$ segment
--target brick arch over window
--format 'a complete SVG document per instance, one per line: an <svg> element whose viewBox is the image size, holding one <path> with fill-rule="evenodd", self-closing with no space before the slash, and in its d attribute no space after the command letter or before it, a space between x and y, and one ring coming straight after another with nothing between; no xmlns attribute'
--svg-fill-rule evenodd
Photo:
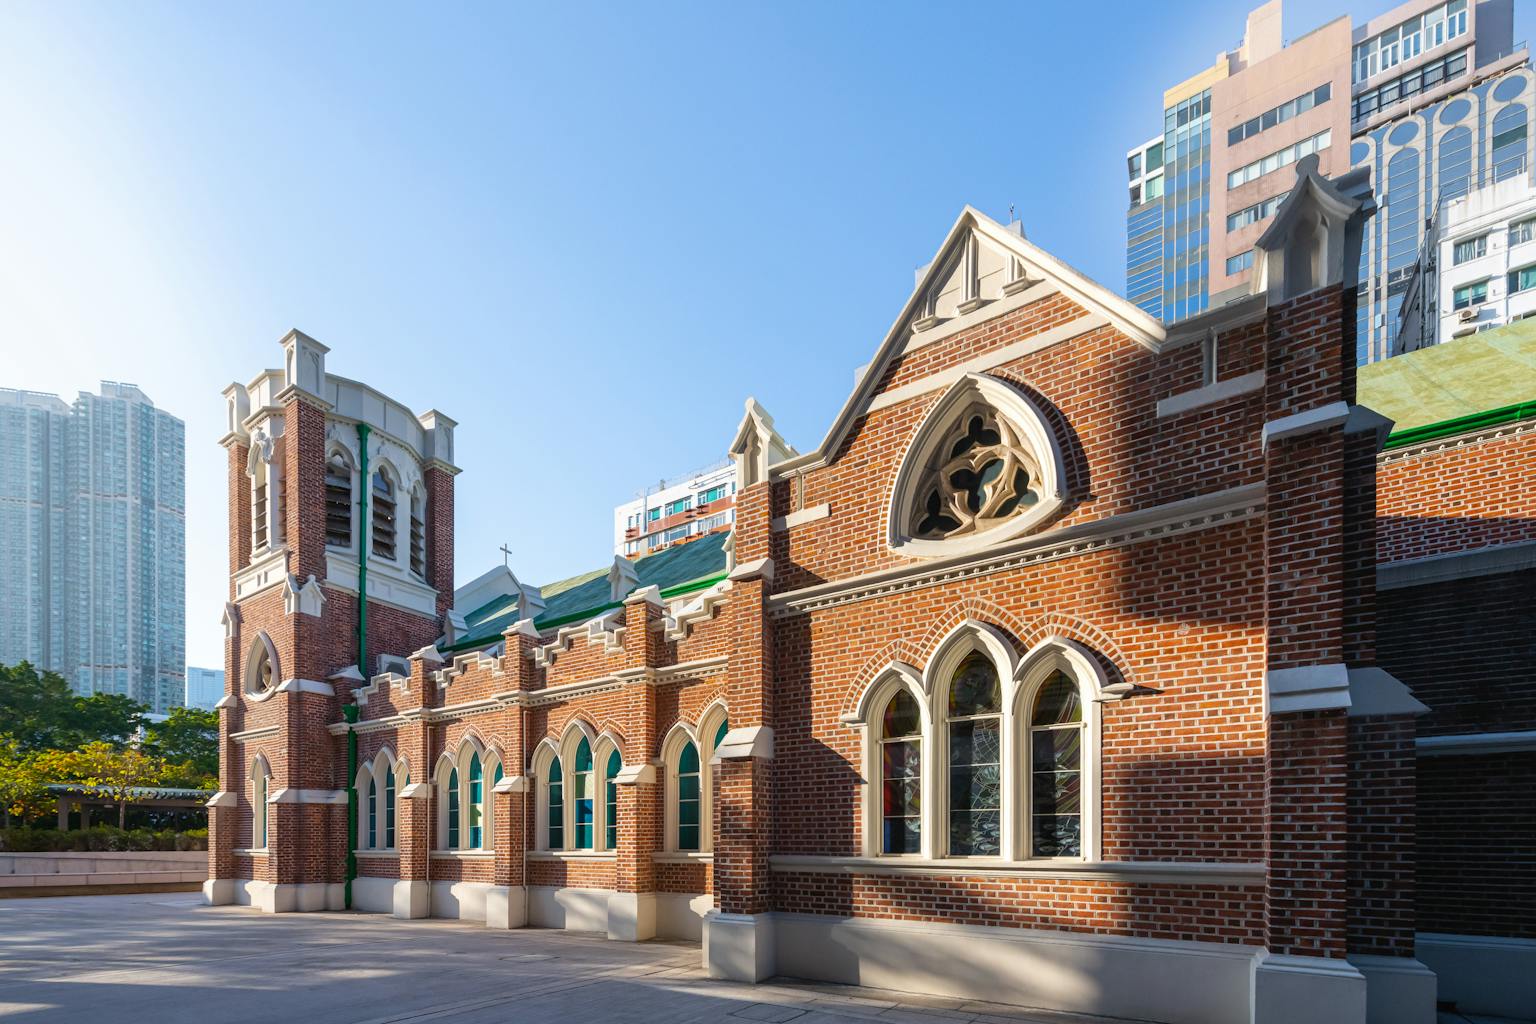
<svg viewBox="0 0 1536 1024"><path fill-rule="evenodd" d="M967 622L987 625L997 630L1013 648L1016 656L1022 653L1026 645L1020 640L1025 634L1027 624L1011 612L991 602L968 596L957 602L941 615L934 618L924 635L915 643L918 653L913 663L919 666L926 666L931 656L956 629Z"/></svg>
<svg viewBox="0 0 1536 1024"><path fill-rule="evenodd" d="M1111 687L1124 686L1127 691L1135 686L1128 656L1105 631L1089 622L1064 612L1052 611L1032 621L1017 633L1026 650L1031 650L1052 639L1071 641L1087 649L1107 678L1107 685Z"/></svg>
<svg viewBox="0 0 1536 1024"><path fill-rule="evenodd" d="M910 666L920 665L923 659L915 648L900 641L891 641L869 658L852 678L845 690L838 706L839 719L847 723L860 715L871 686L895 664Z"/></svg>

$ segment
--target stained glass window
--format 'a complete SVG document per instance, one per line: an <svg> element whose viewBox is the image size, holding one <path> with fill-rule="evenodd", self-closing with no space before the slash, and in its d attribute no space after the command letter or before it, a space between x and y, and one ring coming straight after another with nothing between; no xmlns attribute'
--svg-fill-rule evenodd
<svg viewBox="0 0 1536 1024"><path fill-rule="evenodd" d="M995 856L1001 853L1000 809L1001 805L1001 701L998 674L990 660L978 652L967 655L956 671L949 688L949 853L959 856Z"/></svg>
<svg viewBox="0 0 1536 1024"><path fill-rule="evenodd" d="M616 777L623 765L618 751L614 749L609 756L605 772L605 849L615 850L617 846L618 803Z"/></svg>
<svg viewBox="0 0 1536 1024"><path fill-rule="evenodd" d="M396 779L392 768L386 769L384 803L385 832L383 845L387 848L394 848L396 843Z"/></svg>
<svg viewBox="0 0 1536 1024"><path fill-rule="evenodd" d="M695 745L690 742L685 744L679 756L677 774L678 791L677 796L677 848L682 851L696 851L700 849L701 778L699 753Z"/></svg>
<svg viewBox="0 0 1536 1024"><path fill-rule="evenodd" d="M1035 700L1030 725L1031 769L1031 854L1038 857L1074 857L1082 855L1082 768L1083 716L1078 687L1068 676L1058 670L1040 689Z"/></svg>
<svg viewBox="0 0 1536 1024"><path fill-rule="evenodd" d="M253 830L257 849L267 849L269 837L268 822L269 807L267 802L269 778L265 773L257 774L254 790L254 816L255 826Z"/></svg>
<svg viewBox="0 0 1536 1024"><path fill-rule="evenodd" d="M728 719L723 718L715 734L713 742L713 746L717 748L729 731Z"/></svg>
<svg viewBox="0 0 1536 1024"><path fill-rule="evenodd" d="M558 757L551 760L548 771L547 792L547 848L553 850L564 849L563 814L564 804L562 767Z"/></svg>
<svg viewBox="0 0 1536 1024"><path fill-rule="evenodd" d="M450 772L447 784L447 849L455 849L459 848L460 826L460 809L459 774L455 767Z"/></svg>
<svg viewBox="0 0 1536 1024"><path fill-rule="evenodd" d="M882 719L881 761L882 779L882 852L888 854L915 854L920 852L921 828L921 723L917 703L906 690L899 690L888 703Z"/></svg>
<svg viewBox="0 0 1536 1024"><path fill-rule="evenodd" d="M483 846L483 788L482 765L478 754L471 754L468 770L468 805L468 847L477 849Z"/></svg>
<svg viewBox="0 0 1536 1024"><path fill-rule="evenodd" d="M577 748L574 760L573 784L575 849L593 849L593 842L595 789L593 775L593 759L590 744L586 738L582 738Z"/></svg>

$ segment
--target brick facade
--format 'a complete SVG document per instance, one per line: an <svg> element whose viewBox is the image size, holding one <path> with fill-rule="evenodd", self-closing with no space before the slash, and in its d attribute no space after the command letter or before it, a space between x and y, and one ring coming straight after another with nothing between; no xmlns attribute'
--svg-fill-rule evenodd
<svg viewBox="0 0 1536 1024"><path fill-rule="evenodd" d="M1335 283L1292 297L1275 290L1208 329L1166 333L996 226L967 213L944 252L980 245L1017 260L991 314L973 300L930 340L915 330L924 290L819 450L788 458L768 422L749 414L738 440L734 568L707 617L676 626L679 604L639 591L575 624L513 624L494 649L443 656L435 647L452 607L453 470L436 435L392 440L421 461L428 573L368 602L368 650L358 659L355 571L325 545L323 465L333 428L354 429L342 392L289 385L282 408L288 570L316 576L326 600L307 610L280 586L251 586L249 441L229 438L232 619L220 786L236 797L214 813L211 874L236 886L346 884L347 732L364 765L387 749L398 773L396 848L360 852L352 900L362 909L599 929L616 938L704 937L711 970L757 977L775 964L774 928L976 926L976 943L1058 933L1098 944L1103 956L1170 956L1199 947L1240 986L1258 986L1251 964L1275 963L1364 998L1365 982L1346 957L1411 958L1427 907L1447 921L1514 929L1514 921L1425 894L1445 880L1423 869L1425 827L1452 829L1450 810L1424 811L1454 773L1423 777L1414 715L1398 706L1369 716L1350 699L1359 672L1388 668L1435 708L1424 731L1485 725L1497 700L1478 671L1425 670L1448 623L1442 609L1376 593L1377 546L1392 556L1468 543L1464 528L1446 526L1422 542L1400 519L1454 515L1413 498L1371 431L1331 410L1354 408L1353 288ZM948 390L973 386L969 373L1006 388L1032 410L1061 470L1059 505L1032 530L930 556L903 549L902 472ZM974 799L998 802L995 854L948 856L958 839L943 814L959 800L940 753L960 749L946 717L953 661L980 652L1000 679L998 780ZM1080 698L1078 810L1059 812L1077 837L1059 860L1036 852L1041 778L1025 754L1046 740L1030 709L1054 671ZM885 857L881 843L881 711L902 688L922 703L922 856ZM294 803L279 802L270 850L250 852L249 767L259 752ZM241 675L258 632L270 637L285 678L316 683L255 695ZM691 743L700 755L699 849L686 849L679 753ZM579 748L592 753L592 841L575 840L584 810ZM492 823L480 849L466 849L471 784ZM1510 643L1526 621L1501 597L1493 620ZM1501 485L1497 520L1521 512L1529 489ZM1058 1009L1103 1010L1114 1003L1062 995ZM1510 794L1491 783L1477 805L1493 813ZM380 673L380 655L409 658L409 673ZM611 849L605 831L609 781L618 814ZM1171 1019L1221 1019L1217 1011L1164 1009ZM1510 672L1497 687L1525 687L1536 674ZM713 732L721 706L730 724L717 749ZM1502 522L1479 536L1525 536ZM1500 584L1512 603L1529 581ZM1036 999L998 981L1005 998ZM608 750L623 768L606 778Z"/></svg>

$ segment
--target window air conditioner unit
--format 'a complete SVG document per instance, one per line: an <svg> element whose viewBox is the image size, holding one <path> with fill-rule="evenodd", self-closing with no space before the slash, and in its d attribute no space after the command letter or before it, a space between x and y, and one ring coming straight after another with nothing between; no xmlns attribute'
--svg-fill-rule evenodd
<svg viewBox="0 0 1536 1024"><path fill-rule="evenodd" d="M1464 323L1476 320L1480 312L1479 308L1473 307L1461 309L1457 313L1457 317L1458 321Z"/></svg>

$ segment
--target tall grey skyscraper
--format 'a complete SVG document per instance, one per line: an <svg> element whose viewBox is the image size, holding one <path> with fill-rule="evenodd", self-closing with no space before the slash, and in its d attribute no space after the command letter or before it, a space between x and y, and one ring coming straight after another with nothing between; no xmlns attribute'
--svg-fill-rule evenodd
<svg viewBox="0 0 1536 1024"><path fill-rule="evenodd" d="M71 406L54 395L0 388L0 609L0 664L24 661L61 673L79 693L123 693L161 713L185 699L185 457L183 422L158 408L134 385L103 382L99 395L82 392Z"/></svg>

